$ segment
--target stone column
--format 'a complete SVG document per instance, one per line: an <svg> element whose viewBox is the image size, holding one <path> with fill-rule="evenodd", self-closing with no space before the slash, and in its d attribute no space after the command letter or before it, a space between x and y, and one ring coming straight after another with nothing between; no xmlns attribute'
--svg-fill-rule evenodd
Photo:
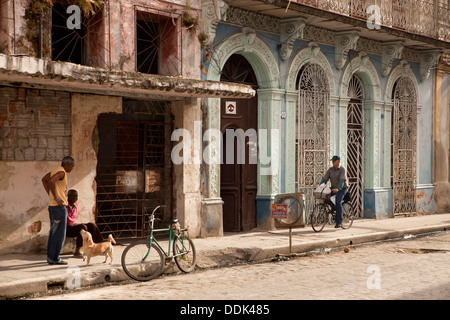
<svg viewBox="0 0 450 320"><path fill-rule="evenodd" d="M286 91L286 135L284 140L285 142L285 156L283 160L285 167L285 174L284 172L285 180L285 193L291 193L295 192L297 171L298 169L296 166L296 156L297 158L296 149L297 127L297 111L298 91Z"/></svg>
<svg viewBox="0 0 450 320"><path fill-rule="evenodd" d="M339 97L337 96L330 96L330 100L329 105L330 109L329 114L329 130L330 134L329 135L330 139L329 144L329 152L330 160L333 155L334 155L338 153L338 146L337 142L338 140L339 132L336 131L335 123L336 117L336 111L338 107Z"/></svg>
<svg viewBox="0 0 450 320"><path fill-rule="evenodd" d="M285 91L275 88L258 89L258 148L259 152L258 171L258 191L256 200L257 202L257 222L258 228L265 229L273 229L273 219L270 218L272 200L276 194L280 193L281 161L281 143L280 128L281 106L282 97Z"/></svg>
<svg viewBox="0 0 450 320"><path fill-rule="evenodd" d="M381 112L382 102L370 100L365 100L364 103L364 177L364 187L367 188L372 189L380 187L380 167L381 157L380 138Z"/></svg>
<svg viewBox="0 0 450 320"><path fill-rule="evenodd" d="M384 182L384 177L381 176L381 169L387 156L382 156L381 124L381 113L383 102L371 100L365 100L364 103L364 188L364 216L368 218L379 218L384 217L391 212L391 202L389 198L390 191L381 187ZM384 147L389 149L390 156L390 134L388 138L388 145ZM390 127L390 117L388 126Z"/></svg>
<svg viewBox="0 0 450 320"><path fill-rule="evenodd" d="M190 157L184 157L181 163L173 165L175 205L176 215L179 220L182 227L188 227L191 236L195 237L201 234L200 230L202 226L201 215L201 154L202 143L194 139L201 139L201 126L199 129L199 123L201 123L202 117L199 98L187 98L183 101L177 101L172 104L172 112L175 116L175 129L185 129L186 134L190 135L190 145L184 142L182 151L184 156L186 152L190 153ZM197 132L200 128L200 133Z"/></svg>
<svg viewBox="0 0 450 320"><path fill-rule="evenodd" d="M392 188L391 183L391 172L392 162L391 157L392 149L391 151L392 129L392 121L393 101L388 101L390 102L385 102L384 109L384 145L383 168L383 175L382 179L381 186L388 189Z"/></svg>
<svg viewBox="0 0 450 320"><path fill-rule="evenodd" d="M220 98L206 98L205 104L208 108L204 122L205 131L204 134L204 150L203 157L205 181L204 190L204 198L202 201L202 211L201 215L202 227L199 234L203 237L212 236L223 236L223 202L220 196L220 176L221 154L221 143L222 135L220 131Z"/></svg>
<svg viewBox="0 0 450 320"><path fill-rule="evenodd" d="M347 112L348 104L350 100L348 97L339 97L339 126L338 130L339 134L338 142L339 140L338 149L338 154L341 158L341 165L347 168Z"/></svg>
<svg viewBox="0 0 450 320"><path fill-rule="evenodd" d="M435 187L434 194L434 198L436 205L436 213L444 213L450 211L450 200L448 196L450 192L449 175L449 123L450 85L450 66L438 65L435 74L435 80L434 89L435 87L434 102L433 137L434 149L433 178Z"/></svg>

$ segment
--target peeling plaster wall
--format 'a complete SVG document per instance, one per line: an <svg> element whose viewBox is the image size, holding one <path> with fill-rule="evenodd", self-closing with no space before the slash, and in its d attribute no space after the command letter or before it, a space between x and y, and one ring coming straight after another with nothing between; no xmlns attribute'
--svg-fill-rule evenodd
<svg viewBox="0 0 450 320"><path fill-rule="evenodd" d="M135 11L148 12L156 14L165 12L168 16L174 18L173 22L181 18L180 12L184 11L186 7L186 1L182 0L167 1L163 2L155 1L133 0L135 1L113 1L110 3L111 7L111 21L120 21L120 23L111 23L110 27L111 37L111 56L112 68L114 68L132 72L136 71L136 15ZM177 58L182 60L183 65L180 70L183 76L194 79L200 79L200 44L197 37L198 30L192 32L188 30L183 30L176 32L177 41L178 45L173 47L172 50L180 50L181 57ZM201 0L190 0L189 4L191 8L191 15L195 16L201 7ZM169 14L173 10L177 10L175 14ZM181 23L179 20L177 28L181 27ZM163 71L162 74L169 75ZM183 63L188 60L190 63ZM161 66L163 70L165 66Z"/></svg>
<svg viewBox="0 0 450 320"><path fill-rule="evenodd" d="M173 164L173 174L174 212L176 212L176 216L180 221L181 226L189 228L189 233L191 237L204 236L205 221L202 221L201 214L201 170L200 165L192 161L189 163ZM201 109L199 105L199 99L186 99L186 101L177 101L172 104L172 113L175 119L174 128L183 128L187 130L191 133L191 150L185 149L185 145L183 145L183 152L191 152L191 159L194 159L194 152L195 144L193 139L195 121L201 121ZM173 143L178 144L178 142Z"/></svg>
<svg viewBox="0 0 450 320"><path fill-rule="evenodd" d="M44 175L60 165L60 160L56 161L0 161L0 254L15 252L34 252L46 250L49 227L48 208L48 197L42 185L41 180ZM79 215L76 222L95 222L96 187L95 181L97 160L96 147L98 140L98 135L96 130L97 118L100 113L113 112L122 113L122 99L118 97L112 97L84 94L72 94L71 99L72 129L72 150L71 154L75 160L74 170L68 174L68 189L75 188L79 194Z"/></svg>
<svg viewBox="0 0 450 320"><path fill-rule="evenodd" d="M25 252L36 251L46 247L49 227L48 208L48 197L42 185L41 180L44 175L58 166L61 161L0 161L0 253L15 252ZM38 228L29 228L33 226Z"/></svg>
<svg viewBox="0 0 450 320"><path fill-rule="evenodd" d="M450 67L439 66L435 73L435 97L434 120L434 182L435 188L432 196L436 203L436 213L442 213L449 212L450 208L450 196L449 198L450 188L449 178L450 166L449 150L450 142L449 134L450 106Z"/></svg>
<svg viewBox="0 0 450 320"><path fill-rule="evenodd" d="M43 176L58 166L64 156L70 154L70 142L71 128L70 114L71 108L70 93L58 91L29 89L13 87L0 87L0 252L21 252L38 251L46 246L49 227L48 218L48 197L42 185L41 180Z"/></svg>
<svg viewBox="0 0 450 320"><path fill-rule="evenodd" d="M75 166L69 177L69 182L70 188L78 190L79 214L76 223L95 222L96 198L96 181L95 183L97 160L98 140L97 121L98 115L102 113L122 113L122 99L118 97L84 94L72 94L72 155L75 160Z"/></svg>

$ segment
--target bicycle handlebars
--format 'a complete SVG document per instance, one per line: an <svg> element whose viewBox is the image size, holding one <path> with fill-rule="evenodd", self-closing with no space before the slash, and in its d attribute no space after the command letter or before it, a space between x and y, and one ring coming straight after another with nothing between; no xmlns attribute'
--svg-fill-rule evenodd
<svg viewBox="0 0 450 320"><path fill-rule="evenodd" d="M151 229L153 229L153 225L155 220L159 221L163 221L161 220L163 219L155 218L155 214L156 210L158 210L160 208L164 208L167 206L165 205L160 205L156 207L155 208L152 212L151 216L150 217L149 225Z"/></svg>

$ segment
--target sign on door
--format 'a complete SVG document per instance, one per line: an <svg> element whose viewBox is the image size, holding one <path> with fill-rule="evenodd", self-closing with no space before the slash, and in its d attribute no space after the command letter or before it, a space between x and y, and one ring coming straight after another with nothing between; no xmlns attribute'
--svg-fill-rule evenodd
<svg viewBox="0 0 450 320"><path fill-rule="evenodd" d="M236 114L236 101L226 101L225 108L225 113L228 114Z"/></svg>

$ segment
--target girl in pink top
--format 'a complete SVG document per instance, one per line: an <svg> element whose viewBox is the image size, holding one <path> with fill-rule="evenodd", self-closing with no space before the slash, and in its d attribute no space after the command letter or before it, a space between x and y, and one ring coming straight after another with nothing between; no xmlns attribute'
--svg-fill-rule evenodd
<svg viewBox="0 0 450 320"><path fill-rule="evenodd" d="M103 241L103 238L100 231L97 226L93 223L76 224L75 222L78 212L78 194L76 190L72 189L68 191L67 219L67 224L66 237L76 237L76 249L73 257L82 258L80 251L83 244L83 240L80 232L82 229L91 233L94 242L99 243Z"/></svg>

